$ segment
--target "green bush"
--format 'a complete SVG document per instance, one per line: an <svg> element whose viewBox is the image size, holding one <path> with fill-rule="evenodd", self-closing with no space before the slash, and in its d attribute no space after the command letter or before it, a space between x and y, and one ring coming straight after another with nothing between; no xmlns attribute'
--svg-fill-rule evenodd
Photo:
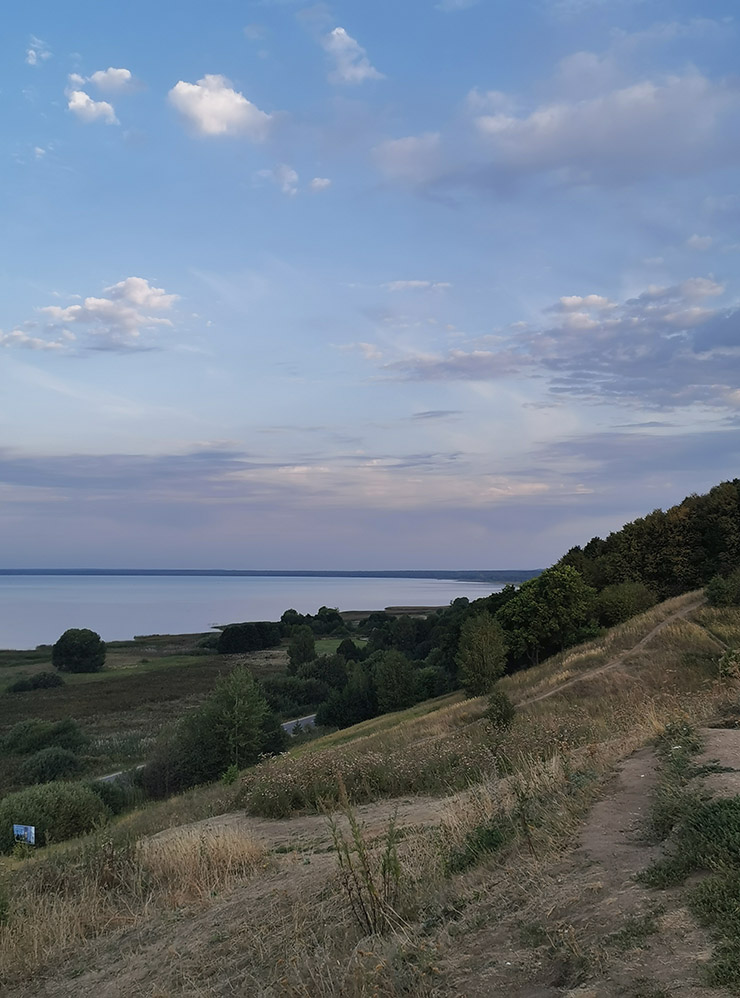
<svg viewBox="0 0 740 998"><path fill-rule="evenodd" d="M71 750L55 746L49 746L26 758L19 768L18 773L18 780L24 784L38 784L71 777L79 773L81 766L80 760Z"/></svg>
<svg viewBox="0 0 740 998"><path fill-rule="evenodd" d="M63 677L56 673L45 671L31 676L22 678L11 684L6 688L6 692L24 692L41 689L60 687L66 685Z"/></svg>
<svg viewBox="0 0 740 998"><path fill-rule="evenodd" d="M255 621L228 625L221 632L217 640L217 651L221 654L235 654L261 650L279 645L282 637L282 629L279 623L268 621Z"/></svg>
<svg viewBox="0 0 740 998"><path fill-rule="evenodd" d="M607 586L599 593L596 603L596 613L599 623L605 627L612 627L652 607L657 601L655 594L645 585L640 582L625 582Z"/></svg>
<svg viewBox="0 0 740 998"><path fill-rule="evenodd" d="M497 732L503 731L512 724L516 711L515 706L506 694L498 690L493 690L489 696L487 708L483 715L490 728Z"/></svg>
<svg viewBox="0 0 740 998"><path fill-rule="evenodd" d="M77 751L87 745L89 740L80 729L76 721L69 719L56 722L45 721L38 719L28 719L18 722L13 726L2 741L2 747L7 754L27 755L52 746Z"/></svg>
<svg viewBox="0 0 740 998"><path fill-rule="evenodd" d="M87 628L72 628L64 632L52 648L52 665L61 671L76 673L83 673L96 672L102 669L106 655L106 646L97 633Z"/></svg>
<svg viewBox="0 0 740 998"><path fill-rule="evenodd" d="M111 814L117 815L140 805L144 802L145 798L142 790L133 784L130 777L123 775L117 779L104 781L100 780L91 781L85 784L102 802Z"/></svg>
<svg viewBox="0 0 740 998"><path fill-rule="evenodd" d="M88 787L81 784L61 782L53 782L28 788L9 795L0 802L0 852L10 853L14 846L12 824L23 824L36 826L36 844L61 841L89 832L106 821L108 812L101 799Z"/></svg>
<svg viewBox="0 0 740 998"><path fill-rule="evenodd" d="M27 692L33 689L29 678L23 678L19 679L12 683L6 688L6 692L10 693Z"/></svg>

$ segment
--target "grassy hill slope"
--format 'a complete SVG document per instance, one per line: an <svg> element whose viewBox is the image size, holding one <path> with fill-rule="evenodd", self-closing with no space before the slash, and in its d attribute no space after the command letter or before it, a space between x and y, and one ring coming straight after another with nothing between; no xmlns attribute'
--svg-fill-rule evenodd
<svg viewBox="0 0 740 998"><path fill-rule="evenodd" d="M511 728L494 732L482 718L485 702L452 697L342 731L247 771L233 788L214 785L128 815L96 837L3 861L4 924L0 925L0 987L11 998L216 996L476 998L490 995L670 998L735 993L731 979L706 989L713 941L689 910L689 888L677 884L664 893L635 882L634 875L672 848L670 833L697 802L691 753L701 749L694 730L739 713L736 682L718 677L717 660L728 644L740 644L740 609L709 610L695 592L664 603L595 640L503 680L500 686L520 705Z"/></svg>

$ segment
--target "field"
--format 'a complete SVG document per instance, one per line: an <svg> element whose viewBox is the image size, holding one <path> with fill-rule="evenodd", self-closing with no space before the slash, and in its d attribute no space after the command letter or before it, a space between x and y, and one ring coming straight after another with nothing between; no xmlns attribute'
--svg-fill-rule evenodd
<svg viewBox="0 0 740 998"><path fill-rule="evenodd" d="M80 996L102 998L251 995L257 998L447 998L486 998L490 995L597 998L704 998L739 993L721 954L734 944L704 920L691 882L662 891L635 879L674 848L672 834L708 794L740 792L732 771L718 774L713 752L740 761L738 689L734 680L718 679L716 662L726 640L740 633L740 612L698 607L698 593L655 608L595 641L501 682L520 707L510 728L494 732L481 718L486 703L452 696L308 743L243 773L238 785L206 787L127 815L92 840L52 848L32 858L5 861L17 885L8 898L6 926L0 930L0 959L8 998ZM30 930L15 913L34 909L42 916ZM725 723L724 742L705 726Z"/></svg>
<svg viewBox="0 0 740 998"><path fill-rule="evenodd" d="M92 738L102 769L139 763L162 725L178 718L189 708L198 704L212 688L218 677L244 661L259 679L284 674L287 661L285 648L279 648L242 655L205 654L197 646L203 635L191 635L158 635L109 644L104 670L90 674L65 674L65 687L0 695L0 736L20 719L31 717L54 721L69 717L75 718ZM50 649L40 651L0 653L0 689L23 676L52 670Z"/></svg>

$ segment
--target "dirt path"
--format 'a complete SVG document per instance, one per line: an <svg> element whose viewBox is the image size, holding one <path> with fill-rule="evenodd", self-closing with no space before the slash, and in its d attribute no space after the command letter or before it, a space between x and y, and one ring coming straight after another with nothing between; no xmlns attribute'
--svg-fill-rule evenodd
<svg viewBox="0 0 740 998"><path fill-rule="evenodd" d="M657 777L653 750L643 749L624 761L602 800L593 807L571 852L553 865L521 871L522 895L509 917L491 917L482 928L462 932L463 943L446 957L454 998L490 998L497 995L519 998L632 998L639 996L669 996L673 998L719 998L727 993L702 986L699 967L709 958L712 947L706 935L696 926L682 902L680 891L655 892L641 886L634 877L659 855L661 848L647 845L641 836Z"/></svg>
<svg viewBox="0 0 740 998"><path fill-rule="evenodd" d="M627 658L643 649L664 629L672 623L679 619L684 618L703 604L705 600L703 598L684 607L667 617L648 632L637 644L621 653L603 665L587 671L539 695L520 701L517 706L524 706L544 700L561 692L565 689L596 676L614 669L623 664Z"/></svg>

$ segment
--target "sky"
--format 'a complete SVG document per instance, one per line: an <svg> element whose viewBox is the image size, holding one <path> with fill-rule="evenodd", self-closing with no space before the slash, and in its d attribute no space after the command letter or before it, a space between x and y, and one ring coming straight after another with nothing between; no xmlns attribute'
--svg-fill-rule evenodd
<svg viewBox="0 0 740 998"><path fill-rule="evenodd" d="M727 0L380 0L310 4L288 0L38 2L5 10L0 52L3 135L0 175L4 235L0 263L0 567L308 569L492 569L545 567L571 547L738 474L740 451L740 44L736 3Z"/></svg>

